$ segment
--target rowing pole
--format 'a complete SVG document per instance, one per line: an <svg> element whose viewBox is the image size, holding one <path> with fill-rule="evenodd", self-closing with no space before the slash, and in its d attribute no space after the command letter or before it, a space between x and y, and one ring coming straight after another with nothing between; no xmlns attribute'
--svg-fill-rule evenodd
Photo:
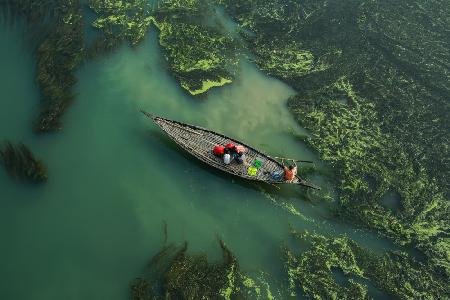
<svg viewBox="0 0 450 300"><path fill-rule="evenodd" d="M272 157L276 159L289 160L297 162L311 163L315 163L312 161L300 160L296 160L288 158L282 157Z"/></svg>

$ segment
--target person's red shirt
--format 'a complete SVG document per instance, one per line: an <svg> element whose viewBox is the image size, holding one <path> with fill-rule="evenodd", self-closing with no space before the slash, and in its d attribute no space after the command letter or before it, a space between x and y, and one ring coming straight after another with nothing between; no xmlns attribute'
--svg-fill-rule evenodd
<svg viewBox="0 0 450 300"><path fill-rule="evenodd" d="M290 181L294 179L296 175L297 171L297 167L294 167L292 170L285 166L284 169L284 174L285 180Z"/></svg>

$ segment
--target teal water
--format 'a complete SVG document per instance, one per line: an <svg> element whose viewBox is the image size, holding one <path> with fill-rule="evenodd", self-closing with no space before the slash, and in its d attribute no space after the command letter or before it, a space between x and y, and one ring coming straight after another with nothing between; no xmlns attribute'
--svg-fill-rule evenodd
<svg viewBox="0 0 450 300"><path fill-rule="evenodd" d="M249 62L242 60L238 78L233 84L211 91L206 98L193 98L184 93L168 72L159 48L155 30L136 50L123 46L115 53L84 64L77 72L76 99L63 119L64 129L58 133L37 137L31 130L32 119L36 116L40 98L34 79L35 59L24 39L23 28L19 25L2 24L0 28L0 87L2 94L0 105L0 138L25 142L49 167L49 180L45 185L36 186L15 182L0 169L0 256L3 261L0 270L1 299L127 299L129 281L139 275L150 258L164 244L163 223L167 222L169 240L175 242L189 241L190 251L205 251L213 260L221 255L216 237L221 237L236 255L243 270L264 270L281 279L283 270L280 260L280 247L288 238L289 226L332 234L345 233L373 248L391 247L389 243L372 234L333 221L328 214L327 204L307 201L300 187L284 187L279 190L269 186L246 182L211 169L185 153L138 111L144 109L160 115L210 128L244 141L270 154L316 160L315 156L291 134L303 132L287 110L286 99L294 93L290 87L261 73Z"/></svg>

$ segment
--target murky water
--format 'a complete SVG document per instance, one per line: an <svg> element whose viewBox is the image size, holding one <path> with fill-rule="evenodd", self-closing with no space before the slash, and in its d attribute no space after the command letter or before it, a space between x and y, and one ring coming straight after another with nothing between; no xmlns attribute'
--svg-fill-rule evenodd
<svg viewBox="0 0 450 300"><path fill-rule="evenodd" d="M187 96L166 70L166 63L160 51L155 30L138 49L123 47L114 54L84 64L77 73L76 100L63 119L64 129L61 133L39 136L32 134L31 124L39 106L39 92L34 80L34 58L24 40L21 25L0 24L0 89L2 93L0 104L0 138L27 143L49 168L49 181L39 187L12 181L1 168L0 173L0 229L1 245L0 290L2 299L123 299L128 296L128 283L140 273L148 260L163 244L163 221L168 223L169 240L176 242L188 241L191 251L206 251L213 259L220 254L217 237L221 237L238 257L243 270L262 269L281 278L280 246L288 237L289 225L331 233L346 233L372 247L389 247L388 243L368 233L354 230L330 221L324 204L306 201L301 187L284 187L280 190L268 186L246 182L212 169L185 153L138 111L142 109L167 117L207 127L244 141L270 154L313 160L318 159L296 139L291 132L302 133L286 108L286 100L294 91L286 85L264 75L248 62L242 61L238 78L233 84L211 91L207 97L200 99Z"/></svg>

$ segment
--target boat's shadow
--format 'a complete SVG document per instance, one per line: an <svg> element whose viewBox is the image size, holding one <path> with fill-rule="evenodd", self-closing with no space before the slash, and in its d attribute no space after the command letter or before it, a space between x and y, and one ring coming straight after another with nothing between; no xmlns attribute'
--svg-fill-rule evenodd
<svg viewBox="0 0 450 300"><path fill-rule="evenodd" d="M247 180L243 178L233 175L215 168L204 162L199 159L192 159L195 157L184 150L165 134L158 130L147 130L142 136L146 144L148 144L152 147L154 147L153 142L156 140L173 153L173 155L178 155L198 167L207 172L212 176L231 182L247 189L265 193L278 199L279 198L292 199L292 198L310 202L307 191L307 189L296 185L272 185L267 183Z"/></svg>

